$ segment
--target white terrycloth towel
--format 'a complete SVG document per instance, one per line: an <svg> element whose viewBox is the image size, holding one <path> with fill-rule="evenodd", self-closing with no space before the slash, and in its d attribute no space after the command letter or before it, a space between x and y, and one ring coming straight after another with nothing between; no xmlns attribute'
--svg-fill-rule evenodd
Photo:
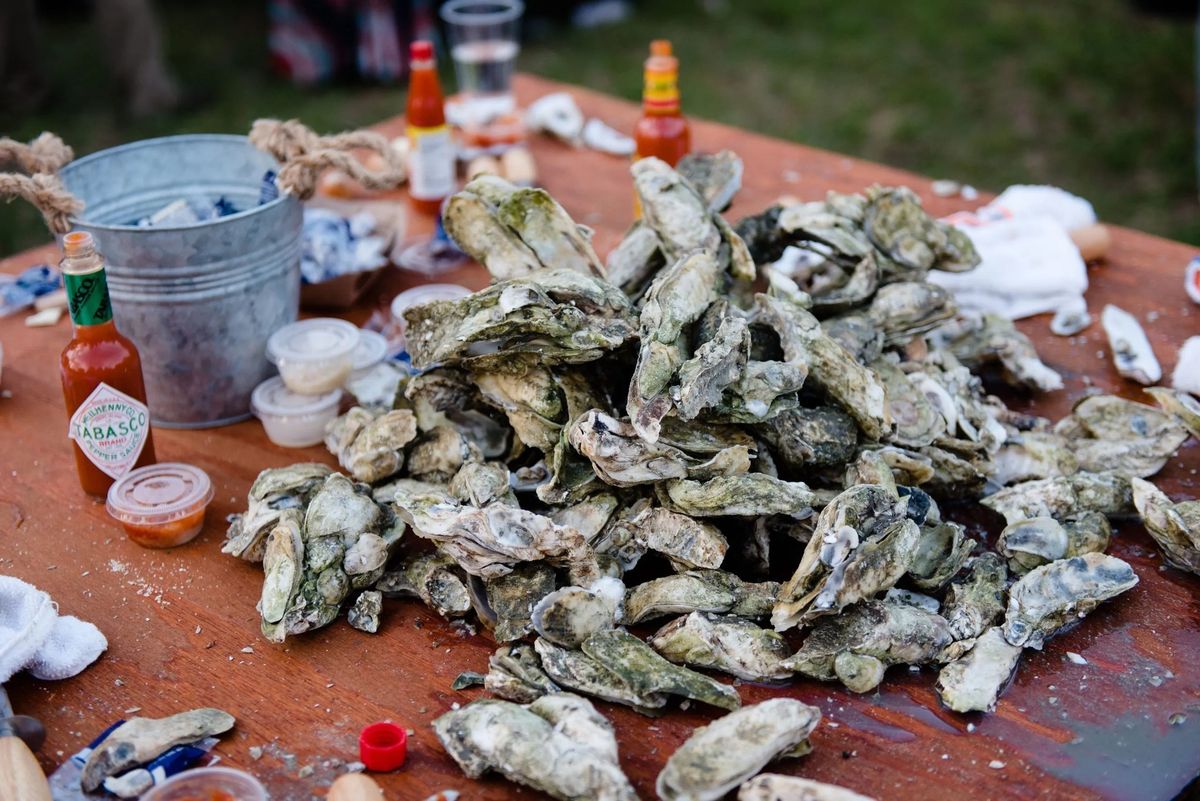
<svg viewBox="0 0 1200 801"><path fill-rule="evenodd" d="M38 679L61 679L76 675L93 662L107 647L107 640L95 625L71 616L60 616L54 603L48 594L15 577L0 576L0 683L6 682L17 673L26 668Z"/></svg>
<svg viewBox="0 0 1200 801"><path fill-rule="evenodd" d="M945 219L968 235L981 256L981 263L976 269L961 273L931 271L929 280L951 290L959 307L968 310L998 314L1014 319L1055 311L1065 306L1085 308L1083 297L1088 285L1086 266L1068 233L1071 229L1094 223L1096 218L1089 202L1057 188L1045 186L1015 186L1009 188L991 203L974 212L957 213Z"/></svg>

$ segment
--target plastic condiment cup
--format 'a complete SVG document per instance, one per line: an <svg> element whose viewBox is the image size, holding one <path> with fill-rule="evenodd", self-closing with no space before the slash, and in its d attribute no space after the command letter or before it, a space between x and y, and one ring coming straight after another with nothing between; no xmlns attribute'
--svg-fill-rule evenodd
<svg viewBox="0 0 1200 801"><path fill-rule="evenodd" d="M360 339L353 353L352 368L355 373L365 370L379 363L386 357L388 349L387 339L380 333L366 329L359 329Z"/></svg>
<svg viewBox="0 0 1200 801"><path fill-rule="evenodd" d="M319 395L304 395L291 391L280 377L273 377L263 382L256 387L251 396L251 410L260 419L269 438L276 445L295 448L316 445L323 440L326 425L337 417L342 391L338 389Z"/></svg>
<svg viewBox="0 0 1200 801"><path fill-rule="evenodd" d="M315 318L290 324L273 333L267 343L267 357L276 365L285 384L294 392L309 395L322 395L340 387L353 368L353 357L360 340L359 329L351 323L335 318Z"/></svg>
<svg viewBox="0 0 1200 801"><path fill-rule="evenodd" d="M224 767L204 767L185 771L154 787L141 797L141 801L268 801L269 797L265 788L255 777L245 772Z"/></svg>
<svg viewBox="0 0 1200 801"><path fill-rule="evenodd" d="M133 470L112 484L107 495L107 510L111 516L121 522L130 539L143 547L168 548L183 544L193 539L202 530L206 509L214 495L210 479L204 471L191 465L180 463L160 463Z"/></svg>

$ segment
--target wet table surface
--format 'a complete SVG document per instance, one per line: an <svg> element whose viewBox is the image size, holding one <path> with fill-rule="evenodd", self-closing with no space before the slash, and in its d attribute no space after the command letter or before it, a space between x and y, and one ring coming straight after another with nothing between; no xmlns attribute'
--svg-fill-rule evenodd
<svg viewBox="0 0 1200 801"><path fill-rule="evenodd" d="M238 717L237 727L216 749L223 763L251 770L266 782L277 800L322 797L343 763L357 759L357 733L367 723L388 718L413 729L406 768L379 778L390 799L421 799L441 789L458 788L469 799L535 798L538 794L495 777L476 782L465 778L436 742L429 723L445 710L484 695L479 688L451 691L451 681L463 670L483 671L495 646L489 635L457 631L416 601L388 601L378 635L362 634L341 621L277 647L260 637L255 607L262 578L260 567L219 554L227 514L243 510L249 485L260 470L306 460L335 461L321 446L293 451L271 445L256 421L203 431L155 430L159 458L196 464L211 475L217 492L201 537L166 553L143 549L127 540L102 506L80 493L68 444L56 362L70 325L28 330L19 315L0 321L5 354L0 405L0 573L16 575L51 593L62 611L96 622L110 645L99 661L76 678L54 683L18 677L8 685L16 711L41 718L50 733L39 757L48 773L118 717L161 716L197 706L220 706ZM1179 795L1200 770L1200 579L1165 567L1139 524L1121 524L1110 552L1132 563L1141 584L1021 661L1018 675L993 715L957 715L939 707L931 670L892 669L878 693L858 698L831 685L801 679L782 687L742 685L744 703L787 695L821 707L813 754L772 768L844 785L880 799L1168 799ZM828 190L857 191L873 183L908 184L940 215L976 204L933 197L928 178L714 123L693 121L694 146L700 150L734 149L745 160L745 185L727 214L731 220L762 209L782 194L817 200ZM1090 268L1089 306L1115 302L1140 317L1168 375L1181 342L1200 331L1200 311L1182 293L1181 276L1193 247L1116 227L1108 258ZM595 228L598 252L607 253L632 219L632 191L626 161L537 137L532 144L542 183L578 221ZM1143 401L1149 399L1114 372L1099 324L1070 340L1050 335L1047 315L1021 322L1047 362L1066 377L1066 389L1043 397L1006 396L1011 406L1058 418L1092 386ZM653 798L653 780L671 752L714 713L697 705L652 721L622 707L597 703L616 725L623 766L642 798ZM635 104L521 75L516 86L523 104L551 90L570 89L586 113L629 131L638 113ZM1176 500L1199 495L1200 447L1193 439L1155 480ZM416 279L392 269L376 290L378 307ZM47 246L0 261L0 271L11 272L54 256ZM487 276L472 267L447 278L480 288ZM378 126L391 136L403 132L398 118ZM372 310L370 303L348 315L360 323ZM413 221L410 236L427 232L428 225Z"/></svg>

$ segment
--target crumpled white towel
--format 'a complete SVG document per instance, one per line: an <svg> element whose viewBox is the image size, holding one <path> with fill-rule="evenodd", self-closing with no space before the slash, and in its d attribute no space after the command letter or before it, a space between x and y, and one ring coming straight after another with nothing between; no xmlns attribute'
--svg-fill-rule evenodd
<svg viewBox="0 0 1200 801"><path fill-rule="evenodd" d="M1068 233L1071 229L1094 223L1097 219L1090 203L1056 187L1017 185L1009 188L991 203L973 212L962 212L945 218L969 236L981 256L981 264L975 269L964 273L930 272L929 280L950 290L961 309L997 314L1015 319L1058 310L1064 307L1086 308L1083 297L1088 285L1087 268Z"/></svg>
<svg viewBox="0 0 1200 801"><path fill-rule="evenodd" d="M26 668L38 679L61 679L76 675L93 662L107 647L107 640L96 626L72 616L59 616L56 606L48 594L15 577L0 576L0 683L6 682L17 673Z"/></svg>

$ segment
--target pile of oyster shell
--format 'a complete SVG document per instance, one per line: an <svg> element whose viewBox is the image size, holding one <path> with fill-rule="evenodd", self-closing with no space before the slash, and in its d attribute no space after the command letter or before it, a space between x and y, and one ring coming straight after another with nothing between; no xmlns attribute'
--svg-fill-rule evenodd
<svg viewBox="0 0 1200 801"><path fill-rule="evenodd" d="M1008 409L973 371L986 370L1027 391L1056 391L1063 383L1007 319L957 315L951 295L925 279L930 270L969 270L979 259L966 236L929 216L910 189L884 187L771 209L731 226L720 213L740 184L741 162L728 152L685 159L678 171L653 158L631 166L642 215L602 265L586 230L543 190L518 188L492 176L476 178L448 203L445 228L496 280L470 297L418 306L406 313L408 347L416 373L399 387L393 408L355 408L331 424L325 441L346 474L313 463L264 471L250 490L247 513L233 517L225 552L263 565L262 630L273 642L326 625L347 608L351 626L376 632L383 597L415 596L444 618L478 617L500 644L484 675L464 673L457 686L478 682L501 700L478 701L437 719L437 734L468 775L493 770L562 798L632 798L608 723L582 695L658 715L675 696L730 711L679 749L658 779L663 799L715 799L805 742L820 713L785 699L743 709L736 687L710 674L779 683L799 674L868 693L893 665L935 665L943 703L955 711L992 710L1022 656L1139 581L1129 564L1107 553L1111 519L1140 515L1171 566L1200 573L1200 502L1173 503L1148 480L1200 426L1200 403L1167 389L1151 390L1158 407L1104 395L1088 396L1058 423ZM979 504L1000 513L1007 524L991 548L949 517ZM777 788L764 776L743 786L741 798L852 797L805 787ZM788 276L768 266L790 245L804 249L803 268ZM725 750L730 731L761 744Z"/></svg>

